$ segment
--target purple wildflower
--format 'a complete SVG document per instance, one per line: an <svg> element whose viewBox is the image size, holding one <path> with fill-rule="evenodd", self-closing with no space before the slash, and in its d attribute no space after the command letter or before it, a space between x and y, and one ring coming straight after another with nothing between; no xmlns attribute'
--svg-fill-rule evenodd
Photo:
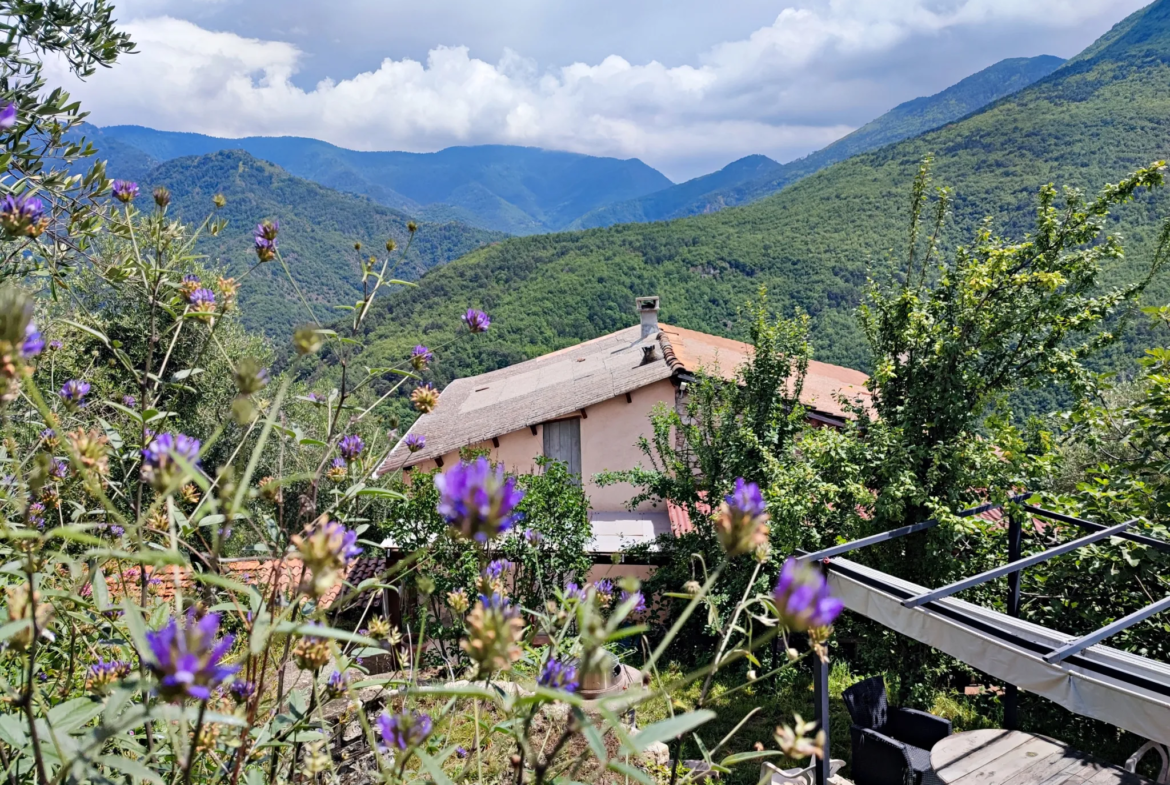
<svg viewBox="0 0 1170 785"><path fill-rule="evenodd" d="M266 220L257 224L254 232L254 236L263 238L272 241L276 240L279 229L279 220L274 220L270 221Z"/></svg>
<svg viewBox="0 0 1170 785"><path fill-rule="evenodd" d="M0 130L9 130L15 126L17 118L17 110L14 103L10 103L0 110Z"/></svg>
<svg viewBox="0 0 1170 785"><path fill-rule="evenodd" d="M256 687L253 682L241 679L236 679L228 688L232 696L237 703L244 703L256 692Z"/></svg>
<svg viewBox="0 0 1170 785"><path fill-rule="evenodd" d="M725 551L732 558L752 551L767 545L769 533L768 514L759 486L740 477L736 481L734 490L724 498L715 519L715 531Z"/></svg>
<svg viewBox="0 0 1170 785"><path fill-rule="evenodd" d="M416 345L410 356L410 363L415 370L421 371L425 369L433 359L433 354L425 345Z"/></svg>
<svg viewBox="0 0 1170 785"><path fill-rule="evenodd" d="M348 463L355 461L359 458L364 449L364 443L360 436L354 434L350 434L341 439L338 448L342 458Z"/></svg>
<svg viewBox="0 0 1170 785"><path fill-rule="evenodd" d="M187 298L190 305L196 310L213 310L216 303L215 293L206 287L201 287L192 292Z"/></svg>
<svg viewBox="0 0 1170 785"><path fill-rule="evenodd" d="M9 193L0 202L0 225L9 235L38 236L47 225L47 219L44 215L44 205L40 200L27 194L15 195Z"/></svg>
<svg viewBox="0 0 1170 785"><path fill-rule="evenodd" d="M164 433L153 437L142 451L143 461L141 473L143 480L152 484L157 489L167 488L181 473L182 469L175 459L180 457L191 464L197 465L201 443L198 439L181 434Z"/></svg>
<svg viewBox="0 0 1170 785"><path fill-rule="evenodd" d="M29 322L25 330L25 336L20 348L20 354L22 358L27 360L41 353L45 347L45 343L41 334L33 322Z"/></svg>
<svg viewBox="0 0 1170 785"><path fill-rule="evenodd" d="M576 692L579 685L576 666L570 662L550 658L539 675L538 685L571 693Z"/></svg>
<svg viewBox="0 0 1170 785"><path fill-rule="evenodd" d="M565 601L574 601L581 602L585 601L587 594L584 588L580 587L576 582L568 582L564 588L563 593Z"/></svg>
<svg viewBox="0 0 1170 785"><path fill-rule="evenodd" d="M523 531L522 536L530 545L538 545L543 539L543 535L534 529L528 528Z"/></svg>
<svg viewBox="0 0 1170 785"><path fill-rule="evenodd" d="M406 436L404 440L404 443L408 451L412 453L417 452L425 448L426 438L424 435L411 433Z"/></svg>
<svg viewBox="0 0 1170 785"><path fill-rule="evenodd" d="M123 203L128 203L132 201L137 197L139 190L138 184L134 182L123 180L114 180L112 190L114 197Z"/></svg>
<svg viewBox="0 0 1170 785"><path fill-rule="evenodd" d="M506 570L512 566L511 562L497 559L490 562L485 568L483 572L484 577L491 579L497 579L501 577Z"/></svg>
<svg viewBox="0 0 1170 785"><path fill-rule="evenodd" d="M634 603L632 612L637 613L646 612L647 606L644 597L640 591L636 591L632 593L623 590L619 600L619 604L623 604L632 599Z"/></svg>
<svg viewBox="0 0 1170 785"><path fill-rule="evenodd" d="M110 525L110 531L113 536L119 538L123 536L125 532L124 527L117 525Z"/></svg>
<svg viewBox="0 0 1170 785"><path fill-rule="evenodd" d="M63 480L68 474L68 464L65 460L55 459L50 470L50 476L56 480Z"/></svg>
<svg viewBox="0 0 1170 785"><path fill-rule="evenodd" d="M502 466L492 467L485 457L480 456L475 462L459 462L443 474L435 475L434 482L441 496L436 509L463 537L483 542L509 529L514 519L513 510L525 494L515 486L514 478L506 477Z"/></svg>
<svg viewBox="0 0 1170 785"><path fill-rule="evenodd" d="M175 618L171 618L166 626L155 632L148 632L146 637L151 656L148 666L160 679L158 694L166 701L180 701L189 697L201 700L209 700L213 689L239 670L239 665L221 665L221 660L231 647L234 638L230 635L216 641L220 619L219 614L209 613L198 619L193 608L186 616L185 625L181 627Z"/></svg>
<svg viewBox="0 0 1170 785"><path fill-rule="evenodd" d="M107 662L102 657L89 667L86 680L87 689L99 691L103 691L113 684L129 675L132 669L129 662L118 660Z"/></svg>
<svg viewBox="0 0 1170 785"><path fill-rule="evenodd" d="M471 333L479 333L486 332L490 326L491 320L489 316L481 310L475 309L469 309L462 318Z"/></svg>
<svg viewBox="0 0 1170 785"><path fill-rule="evenodd" d="M254 248L260 262L268 262L276 258L277 244L276 239L279 228L278 221L265 221L257 225L254 234Z"/></svg>
<svg viewBox="0 0 1170 785"><path fill-rule="evenodd" d="M386 749L404 751L421 745L431 733L433 725L431 718L426 714L411 712L393 715L383 711L377 720L382 742Z"/></svg>
<svg viewBox="0 0 1170 785"><path fill-rule="evenodd" d="M831 596L829 587L819 567L812 564L798 564L795 558L789 557L782 568L777 584L773 591L773 599L780 622L790 630L805 631L811 628L830 626L844 607L843 601Z"/></svg>
<svg viewBox="0 0 1170 785"><path fill-rule="evenodd" d="M126 407L131 409L136 407L137 403L135 396L131 395L124 395L122 398L122 405Z"/></svg>
<svg viewBox="0 0 1170 785"><path fill-rule="evenodd" d="M61 340L55 339L49 342L49 347L50 351L57 351L63 348L63 343Z"/></svg>
<svg viewBox="0 0 1170 785"><path fill-rule="evenodd" d="M91 386L89 383L82 380L69 380L62 388L59 393L61 397L67 404L75 407L85 405L84 398L90 392Z"/></svg>
<svg viewBox="0 0 1170 785"><path fill-rule="evenodd" d="M458 746L455 751L456 755L460 758L467 758L468 752L463 746Z"/></svg>

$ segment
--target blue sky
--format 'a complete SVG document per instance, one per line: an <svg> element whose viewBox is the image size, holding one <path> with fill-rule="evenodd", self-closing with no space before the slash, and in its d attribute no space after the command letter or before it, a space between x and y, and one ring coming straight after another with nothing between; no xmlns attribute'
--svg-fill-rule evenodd
<svg viewBox="0 0 1170 785"><path fill-rule="evenodd" d="M139 44L139 53L79 84L60 76L101 125L131 123L224 136L302 135L357 149L430 151L456 144L519 144L644 160L676 181L712 171L741 156L760 152L783 162L816 150L904 100L933 93L1005 57L1051 54L1070 57L1145 2L1141 0L779 0L704 0L429 0L423 3L394 0L129 0L117 4L117 15Z"/></svg>

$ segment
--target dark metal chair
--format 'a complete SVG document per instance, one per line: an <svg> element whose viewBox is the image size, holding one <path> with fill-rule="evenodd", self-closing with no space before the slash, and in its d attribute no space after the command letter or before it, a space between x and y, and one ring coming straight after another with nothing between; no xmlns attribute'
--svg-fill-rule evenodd
<svg viewBox="0 0 1170 785"><path fill-rule="evenodd" d="M930 765L930 750L936 743L951 734L951 722L919 710L889 707L883 678L879 676L862 681L843 691L843 699L853 722L851 728L852 754L852 777L856 785L943 785Z"/></svg>

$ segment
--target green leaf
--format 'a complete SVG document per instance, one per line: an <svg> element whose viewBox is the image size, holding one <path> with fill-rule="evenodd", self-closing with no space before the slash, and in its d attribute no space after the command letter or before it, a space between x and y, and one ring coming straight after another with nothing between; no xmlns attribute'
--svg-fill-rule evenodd
<svg viewBox="0 0 1170 785"><path fill-rule="evenodd" d="M159 774L135 760L125 757L114 755L107 755L98 757L97 762L101 765L114 769L128 775L134 780L154 782L158 785L164 785L164 780Z"/></svg>
<svg viewBox="0 0 1170 785"><path fill-rule="evenodd" d="M669 718L650 725L643 729L631 740L636 752L643 752L654 742L664 742L669 741L689 732L712 719L716 716L714 711L703 709Z"/></svg>
<svg viewBox="0 0 1170 785"><path fill-rule="evenodd" d="M124 618L133 643L136 650L140 655L150 650L146 638L146 624L137 605L127 596L122 599L121 605L124 611Z"/></svg>
<svg viewBox="0 0 1170 785"><path fill-rule="evenodd" d="M103 402L108 406L125 414L138 423L142 423L142 416L135 410L134 410L114 401L107 400Z"/></svg>
<svg viewBox="0 0 1170 785"><path fill-rule="evenodd" d="M407 498L405 495L399 492L384 488L364 488L357 493L358 496L372 496L380 498L386 498L405 501Z"/></svg>
<svg viewBox="0 0 1170 785"><path fill-rule="evenodd" d="M654 780L650 777L648 773L640 769L617 760L612 760L607 763L607 768L646 785L655 785Z"/></svg>
<svg viewBox="0 0 1170 785"><path fill-rule="evenodd" d="M97 338L101 341L108 347L110 345L109 340L102 332L94 328L89 327L73 320L61 318L60 321L83 331Z"/></svg>
<svg viewBox="0 0 1170 785"><path fill-rule="evenodd" d="M18 750L29 744L29 740L25 730L26 726L23 716L12 714L1 714L0 719L0 740Z"/></svg>
<svg viewBox="0 0 1170 785"><path fill-rule="evenodd" d="M459 697L496 701L498 694L483 687L472 685L456 687L452 686L434 687L426 687L416 690L414 694L425 695L423 694Z"/></svg>
<svg viewBox="0 0 1170 785"><path fill-rule="evenodd" d="M591 750L598 761L605 763L608 759L608 755L603 738L599 731L592 723L584 724L582 732ZM580 711L574 711L575 715Z"/></svg>
<svg viewBox="0 0 1170 785"><path fill-rule="evenodd" d="M430 776L435 785L455 785L437 762L426 753L420 749L415 753L423 767Z"/></svg>
<svg viewBox="0 0 1170 785"><path fill-rule="evenodd" d="M20 620L12 621L0 626L0 641L4 641L9 639L15 635L31 626L31 621L25 618Z"/></svg>
<svg viewBox="0 0 1170 785"><path fill-rule="evenodd" d="M104 708L102 701L96 701L88 697L81 697L66 702L53 707L48 713L48 722L55 731L69 733L76 731L101 713Z"/></svg>
<svg viewBox="0 0 1170 785"><path fill-rule="evenodd" d="M330 627L307 624L298 624L294 622L286 621L278 624L275 630L277 634L288 634L326 638L356 643L367 646L379 647L379 643L374 639L351 632Z"/></svg>
<svg viewBox="0 0 1170 785"><path fill-rule="evenodd" d="M103 572L99 566L95 570L92 582L92 587L93 597L98 609L103 610L109 609L111 604L111 599L108 591L108 587Z"/></svg>
<svg viewBox="0 0 1170 785"><path fill-rule="evenodd" d="M764 750L762 751L753 751L733 754L724 758L720 763L721 766L728 767L747 761L755 760L768 757L774 757L783 754L777 750Z"/></svg>

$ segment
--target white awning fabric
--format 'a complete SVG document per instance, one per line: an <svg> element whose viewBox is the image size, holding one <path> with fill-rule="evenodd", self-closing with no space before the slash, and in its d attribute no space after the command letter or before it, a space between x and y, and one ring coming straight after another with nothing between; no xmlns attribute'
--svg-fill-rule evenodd
<svg viewBox="0 0 1170 785"><path fill-rule="evenodd" d="M929 590L843 558L832 558L832 564L843 568L843 573L830 569L827 577L832 590L850 610L874 620L891 629L948 654L1000 680L1049 699L1078 714L1099 719L1153 741L1170 745L1170 696L1067 661L1049 665L1040 653L987 633L927 607L905 608L900 597L876 587L869 582L916 596ZM940 599L937 604L1022 640L1041 644L1045 651L1066 644L1075 638L953 598ZM1083 658L1153 685L1170 689L1170 665L1097 644L1080 653Z"/></svg>

